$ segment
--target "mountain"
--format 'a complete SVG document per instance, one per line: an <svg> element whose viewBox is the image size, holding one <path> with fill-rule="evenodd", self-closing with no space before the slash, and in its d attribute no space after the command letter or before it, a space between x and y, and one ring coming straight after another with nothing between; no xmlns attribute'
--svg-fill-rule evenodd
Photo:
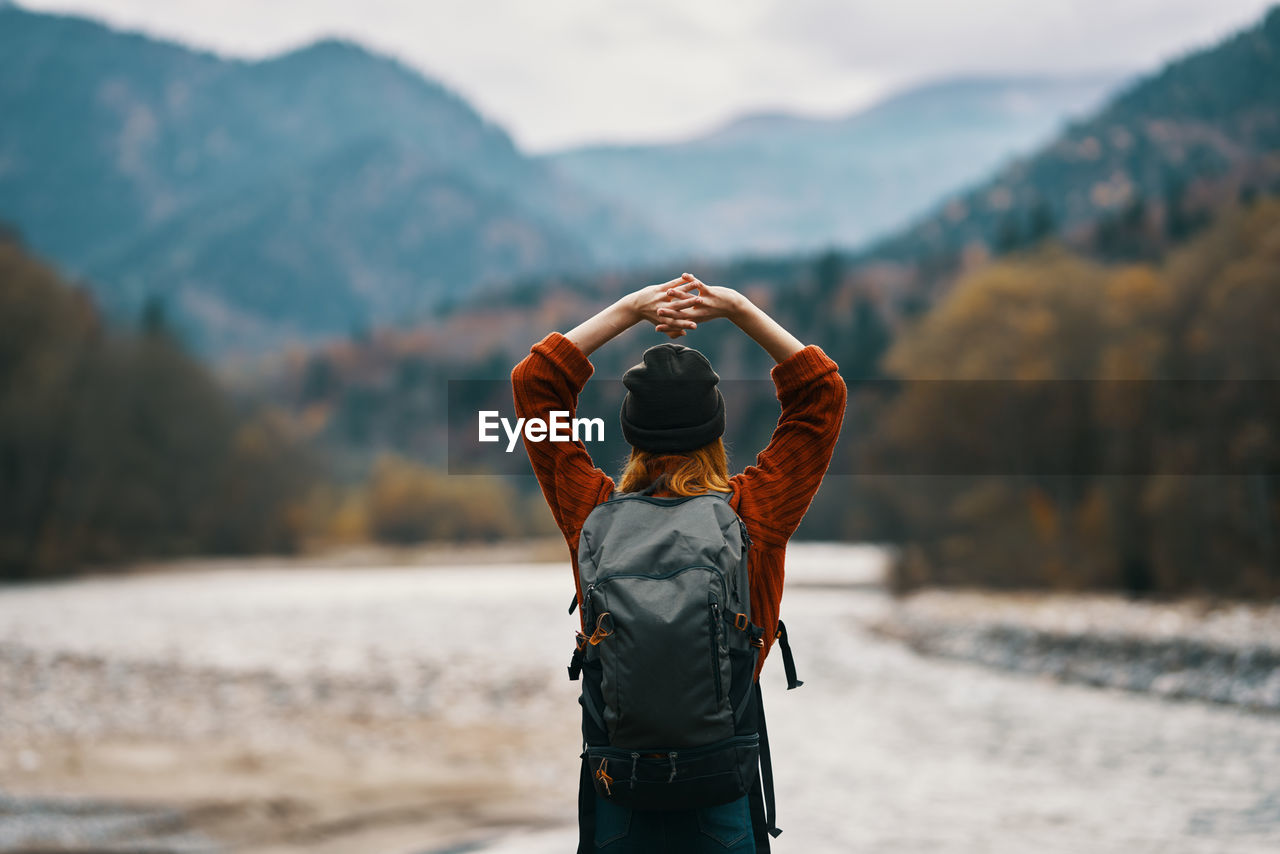
<svg viewBox="0 0 1280 854"><path fill-rule="evenodd" d="M31 247L92 284L108 312L132 317L147 299L162 297L177 321L203 348L273 347L284 334L312 336L425 315L441 294L520 274L628 263L662 246L634 216L583 193L538 161L522 155L502 129L485 120L457 95L405 66L348 42L329 39L258 63L233 60L101 26L89 20L2 7L0 11L0 199L0 218L15 224Z"/></svg>
<svg viewBox="0 0 1280 854"><path fill-rule="evenodd" d="M853 384L882 376L881 358L901 332L914 328L959 278L984 268L995 254L1019 254L1036 240L999 240L1011 215L1024 216L1040 238L1052 237L1089 262L1113 260L1120 236L1114 216L1131 217L1133 202L1118 206L1095 187L1154 179L1142 170L1154 166L1154 177L1185 186L1179 217L1162 216L1160 197L1143 202L1129 237L1147 242L1149 264L1133 271L1125 286L1158 303L1163 291L1144 285L1147 270L1166 264L1192 284L1202 272L1169 255L1196 239L1199 226L1241 221L1234 209L1249 210L1255 197L1280 195L1280 11L1272 11L1261 23L1223 42L1179 60L1127 88L1017 166L1001 169L898 234L862 251L742 257L687 266L707 283L737 288L761 304L803 340L819 342ZM494 300L465 294L441 317L410 332L378 334L288 362L329 378L327 358L338 352L359 390L341 405L350 410L330 424L364 438L372 434L368 419L384 421L386 442L416 452L427 445L394 433L426 422L425 410L404 415L397 400L418 401L404 386L438 381L439 376L498 378L549 329L568 329L595 308L642 284L663 281L671 272L656 264L609 276L588 274L529 277ZM698 330L696 346L708 353L726 379L766 375L768 358L728 324L711 323ZM653 334L637 327L629 341L592 354L598 377L619 376ZM783 132L796 123L793 117L763 116L725 128L724 133ZM1119 127L1141 140L1137 159L1108 132ZM1226 258L1234 251L1229 223L1215 251ZM1263 239L1252 252L1260 264L1269 245ZM1034 270L1034 251L1019 269ZM293 380L296 388L322 385ZM1063 248L1042 247L1048 255Z"/></svg>
<svg viewBox="0 0 1280 854"><path fill-rule="evenodd" d="M235 194L192 206L147 230L143 236L94 259L93 276L114 286L116 296L135 306L145 303L152 282L181 282L181 312L204 330L218 331L218 349L273 349L278 336L303 339L316 332L346 332L374 323L425 321L452 289L473 286L520 271L588 266L592 259L578 241L492 190L483 188L405 145L372 136L352 143L304 169L280 174L255 194Z"/></svg>
<svg viewBox="0 0 1280 854"><path fill-rule="evenodd" d="M1133 82L1088 118L1073 123L1051 142L947 200L928 215L870 250L870 256L907 262L929 256L957 256L973 248L998 251L1026 244L1051 233L1101 256L1150 256L1166 240L1177 241L1213 216L1216 209L1242 195L1280 191L1280 6L1275 6L1256 24L1212 47L1191 53Z"/></svg>
<svg viewBox="0 0 1280 854"><path fill-rule="evenodd" d="M947 414L958 413L961 428L973 412L947 407L956 382L909 383L942 404L889 419L887 404L904 385L877 382L891 370L908 377L992 376L1109 377L1267 377L1276 374L1275 270L1280 268L1280 182L1265 171L1279 156L1272 12L1258 27L1175 63L1129 88L1028 159L1046 164L1026 190L1031 205L1010 205L982 231L952 203L869 251L733 259L688 268L709 283L734 287L750 296L803 341L817 343L838 363L852 393L845 433L830 473L857 474L821 492L805 518L808 535L911 543L918 532L935 546L969 524L989 525L995 538L1008 537L1007 518L1045 518L997 494L966 494L945 476L935 492L915 482L902 494L877 473L918 471L940 459L939 472L955 463L955 441L983 442L970 431L947 432ZM466 454L443 437L475 428L456 414L509 405L509 370L549 329L567 330L623 293L672 274L656 265L607 276L589 274L530 277L497 299L466 294L446 314L412 330L386 330L272 358L236 376L246 394L272 400L292 412L313 438L356 470L376 451L392 450L442 467ZM1071 223L1054 224L1050 204L1090 195L1097 165L1077 171L1066 156L1081 128L1108 128L1108 121L1165 128L1151 138L1146 154L1187 186L1185 211L1209 228L1169 227L1143 207L1140 220L1154 228L1151 263L1097 263L1112 254L1112 209L1088 206ZM1180 467L1210 447L1220 460L1262 459L1257 434L1226 456L1218 423L1207 433L1175 409L1157 431L1130 428L1151 399L1138 394L1121 407L1004 406L977 413L1001 424L999 435L1030 437L1004 465L1032 446L1049 459L1131 460L1170 451ZM704 323L687 341L709 356L721 377L734 383L727 437L734 469L750 463L776 421L776 403L766 381L773 360L728 322ZM1119 478L1135 486L1105 500L1125 525L1094 516L1095 498L1077 507L1069 496L1094 496L1106 478L1058 478L1034 510L1063 502L1056 518L1080 520L1085 539L1141 530L1153 519L1139 479ZM1260 504L1233 495L1211 504L1168 490L1156 497L1175 519L1172 534L1205 528L1199 510L1231 505L1256 518L1230 521L1217 542L1249 541L1228 564L1256 568ZM645 348L666 339L640 324L591 356L595 377L584 390L582 412L617 413L617 379ZM1044 247L997 245L1001 221L1041 211L1043 236L1059 236ZM1236 166L1207 176L1187 139L1208 140ZM1272 399L1247 382L1223 385L1231 413ZM592 452L605 468L625 458L625 446L613 435ZM739 124L734 132L792 123L791 117L763 116ZM903 344L928 358L907 367L886 362ZM1167 540L1175 578L1195 578L1180 565L1185 543ZM1154 562L1135 564L1121 539L1123 575L1140 578ZM1005 169L975 185L981 199L1009 175ZM464 392L495 406L458 405ZM1026 418L1039 418L1054 430L1028 430ZM445 381L464 378L488 380L458 388ZM1226 586L1262 575L1225 576ZM1018 542L1044 545L1042 531ZM1254 433L1262 421L1238 420ZM947 259L936 248L961 247ZM1168 442L1184 426L1194 431ZM949 327L946 342L932 333Z"/></svg>
<svg viewBox="0 0 1280 854"><path fill-rule="evenodd" d="M687 142L639 146L591 146L543 156L566 175L603 198L624 199L673 241L681 241L693 251L715 256L787 252L835 246L855 247L906 223L944 195L982 177L1012 155L1048 138L1066 119L1096 106L1121 79L1112 73L1070 77L970 77L945 80L914 88L842 119L813 119L776 112L742 117L705 136Z"/></svg>

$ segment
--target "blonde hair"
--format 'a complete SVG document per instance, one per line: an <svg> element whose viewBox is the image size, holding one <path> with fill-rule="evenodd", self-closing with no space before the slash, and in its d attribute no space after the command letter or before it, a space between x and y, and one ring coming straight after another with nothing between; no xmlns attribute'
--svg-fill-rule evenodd
<svg viewBox="0 0 1280 854"><path fill-rule="evenodd" d="M717 439L688 453L655 453L633 447L624 468L618 489L622 492L640 491L651 484L660 474L667 473L667 479L664 488L680 496L702 495L709 491L730 492L727 455L722 439Z"/></svg>

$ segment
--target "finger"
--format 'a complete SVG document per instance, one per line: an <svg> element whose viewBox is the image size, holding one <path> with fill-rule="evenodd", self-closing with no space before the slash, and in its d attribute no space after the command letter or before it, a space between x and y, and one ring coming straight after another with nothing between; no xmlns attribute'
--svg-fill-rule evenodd
<svg viewBox="0 0 1280 854"><path fill-rule="evenodd" d="M673 328L691 329L696 328L696 321L687 317L671 317L664 319L661 325Z"/></svg>
<svg viewBox="0 0 1280 854"><path fill-rule="evenodd" d="M660 289L665 288L670 288L684 283L687 281L682 277L678 277L655 286Z"/></svg>
<svg viewBox="0 0 1280 854"><path fill-rule="evenodd" d="M698 293L697 288L698 286L696 282L685 282L668 289L666 293L669 298L679 298L686 297L692 294Z"/></svg>
<svg viewBox="0 0 1280 854"><path fill-rule="evenodd" d="M655 327L656 331L662 332L673 338L681 337L686 334L686 330L682 329L674 329L664 324L660 324Z"/></svg>
<svg viewBox="0 0 1280 854"><path fill-rule="evenodd" d="M673 300L661 306L657 309L657 313L662 316L668 316L675 312L683 311L692 307L702 305L702 297L697 295L683 299Z"/></svg>
<svg viewBox="0 0 1280 854"><path fill-rule="evenodd" d="M664 309L659 309L659 314L665 322L669 323L675 321L699 321L709 319L708 309L703 306L692 306L686 309L675 311L671 311Z"/></svg>

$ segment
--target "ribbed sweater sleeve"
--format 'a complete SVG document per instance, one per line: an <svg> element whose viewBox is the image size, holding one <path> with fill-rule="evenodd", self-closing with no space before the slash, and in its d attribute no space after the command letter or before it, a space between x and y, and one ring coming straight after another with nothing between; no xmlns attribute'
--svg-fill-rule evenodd
<svg viewBox="0 0 1280 854"><path fill-rule="evenodd" d="M775 545L784 546L800 523L820 485L829 464L842 426L847 398L847 389L836 364L816 345L809 345L776 365L771 372L781 407L781 414L768 445L757 457L756 462L730 480L741 497L737 510L752 530Z"/></svg>
<svg viewBox="0 0 1280 854"><path fill-rule="evenodd" d="M583 442L533 442L525 438L524 444L534 472L555 519L571 549L576 550L579 534L585 518L598 503L608 498L614 488L614 481L593 463ZM518 417L548 419L551 411L566 411L569 418L575 417L579 393L594 370L589 360L575 344L559 332L552 332L531 348L529 355L514 367L511 375L515 408Z"/></svg>

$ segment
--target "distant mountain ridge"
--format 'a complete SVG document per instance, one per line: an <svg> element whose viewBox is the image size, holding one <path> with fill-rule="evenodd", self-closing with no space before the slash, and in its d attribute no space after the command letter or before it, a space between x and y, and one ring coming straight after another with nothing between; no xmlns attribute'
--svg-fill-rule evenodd
<svg viewBox="0 0 1280 854"><path fill-rule="evenodd" d="M741 257L691 266L702 279L758 294L793 327L816 340L833 342L828 352L856 375L873 376L880 328L892 332L924 315L958 278L997 257L1054 241L1096 261L1158 262L1238 205L1262 196L1280 196L1280 9L1277 5L1257 23L1216 44L1194 52L1134 81L1088 116L1074 122L1034 152L992 172L937 204L907 227L860 250ZM611 277L530 277L508 300L543 325L553 318L568 322L576 300L613 298L627 284ZM469 330L505 308L475 300L458 305L449 321ZM637 270L631 281L648 281L661 272L656 266ZM450 329L441 323L430 330L437 343L450 339Z"/></svg>
<svg viewBox="0 0 1280 854"><path fill-rule="evenodd" d="M584 193L517 149L505 131L478 115L462 98L400 63L341 40L326 40L259 62L231 60L68 16L46 15L8 6L0 11L0 219L14 223L32 247L93 284L107 311L129 317L150 297L160 298L206 349L274 347L285 334L306 337L425 316L442 293L516 275L632 262L661 248L661 241L633 215Z"/></svg>
<svg viewBox="0 0 1280 854"><path fill-rule="evenodd" d="M795 287L811 318L848 311L848 292L872 293L890 316L901 301L922 302L961 264L1013 246L1004 233L1088 235L1120 216L1122 228L1175 228L1179 213L1212 206L1238 189L1270 186L1280 148L1280 13L1272 11L1261 24L1133 83L1088 118L1075 121L1035 153L1009 161L1010 139L1037 139L1116 82L1107 78L967 78L922 86L840 120L763 113L741 117L696 141L667 146L610 146L529 158L461 98L399 63L333 39L257 63L232 60L110 29L84 19L36 14L0 8L0 114L16 119L0 123L0 221L13 223L33 247L92 284L107 311L132 319L152 297L162 297L171 316L207 352L278 350L292 339L311 340L368 328L430 320L444 298L480 315L515 307L544 317L560 283L572 281L578 297L612 293L622 280L597 268L624 265L641 277L684 245L712 260L727 245L745 264L701 264L699 274L735 285ZM830 244L846 250L829 265L804 253ZM814 263L832 271L821 288L807 284ZM607 186L574 171L602 169ZM895 214L912 224L874 241L893 227Z"/></svg>
<svg viewBox="0 0 1280 854"><path fill-rule="evenodd" d="M871 248L870 256L905 261L928 255L957 255L975 247L998 250L1043 236L1047 229L1066 238L1105 251L1115 231L1165 231L1176 240L1197 216L1212 216L1212 210L1241 193L1275 191L1280 182L1280 7L1274 5L1261 21L1211 47L1191 53L1131 82L1101 109L1065 129L1057 138L941 203L914 224Z"/></svg>
<svg viewBox="0 0 1280 854"><path fill-rule="evenodd" d="M590 146L543 156L576 182L602 197L623 199L675 241L684 241L691 251L717 257L741 253L759 254L803 251L829 247L854 248L909 222L944 195L980 178L1011 156L1050 136L1067 118L1093 108L1122 80L1120 73L1069 76L990 76L947 79L915 87L843 118L821 119L775 112L743 116L699 138L684 142L659 145Z"/></svg>
<svg viewBox="0 0 1280 854"><path fill-rule="evenodd" d="M690 267L702 280L746 292L803 341L817 342L839 365L852 390L844 472L864 472L865 438L879 416L877 382L892 370L883 359L905 332L946 372L924 368L908 376L937 378L973 372L972 354L985 352L981 376L1050 376L1082 379L1099 376L1230 377L1221 361L1229 350L1246 377L1274 374L1271 309L1280 253L1280 62L1280 11L1251 28L1141 79L1017 165L989 175L892 238L861 252L742 258ZM618 276L532 276L498 300L465 295L448 316L408 332L381 331L275 360L275 369L262 370L271 398L309 416L314 430L337 448L390 448L443 464L443 444L431 430L445 421L443 380L470 377L502 381L514 363L549 329L568 329L587 313L641 284L663 280L656 264ZM773 361L730 324L710 323L689 338L727 379L767 376ZM1095 188L1150 180L1141 169L1156 166L1154 177L1183 180L1186 214L1198 213L1204 233L1168 217L1164 199L1120 201ZM850 531L834 521L866 512L874 520L884 505L877 478L854 477L863 498L844 493L816 513L826 532ZM657 336L639 326L591 356L596 377L618 377ZM964 321L947 343L930 338L931 313L957 281L986 277L986 297L950 303L951 322ZM1058 450L1110 459L1109 430ZM1033 239L1003 242L1000 233L1011 217L1034 221L1043 213ZM739 440L746 459L766 438L777 409L739 419L762 427L761 442ZM1141 156L1131 161L1109 132L1118 126L1142 140ZM1140 266L1125 252L1125 240L1150 241ZM1218 355L1205 358L1203 329L1219 329ZM927 435L928 419L911 418L899 424L910 434ZM1185 352L1161 366L1149 361L1169 344ZM1105 239L1118 211L1132 234ZM1070 217L1056 213L1075 198L1089 203ZM901 520L893 513L881 519L894 531ZM611 451L597 459L622 459Z"/></svg>

